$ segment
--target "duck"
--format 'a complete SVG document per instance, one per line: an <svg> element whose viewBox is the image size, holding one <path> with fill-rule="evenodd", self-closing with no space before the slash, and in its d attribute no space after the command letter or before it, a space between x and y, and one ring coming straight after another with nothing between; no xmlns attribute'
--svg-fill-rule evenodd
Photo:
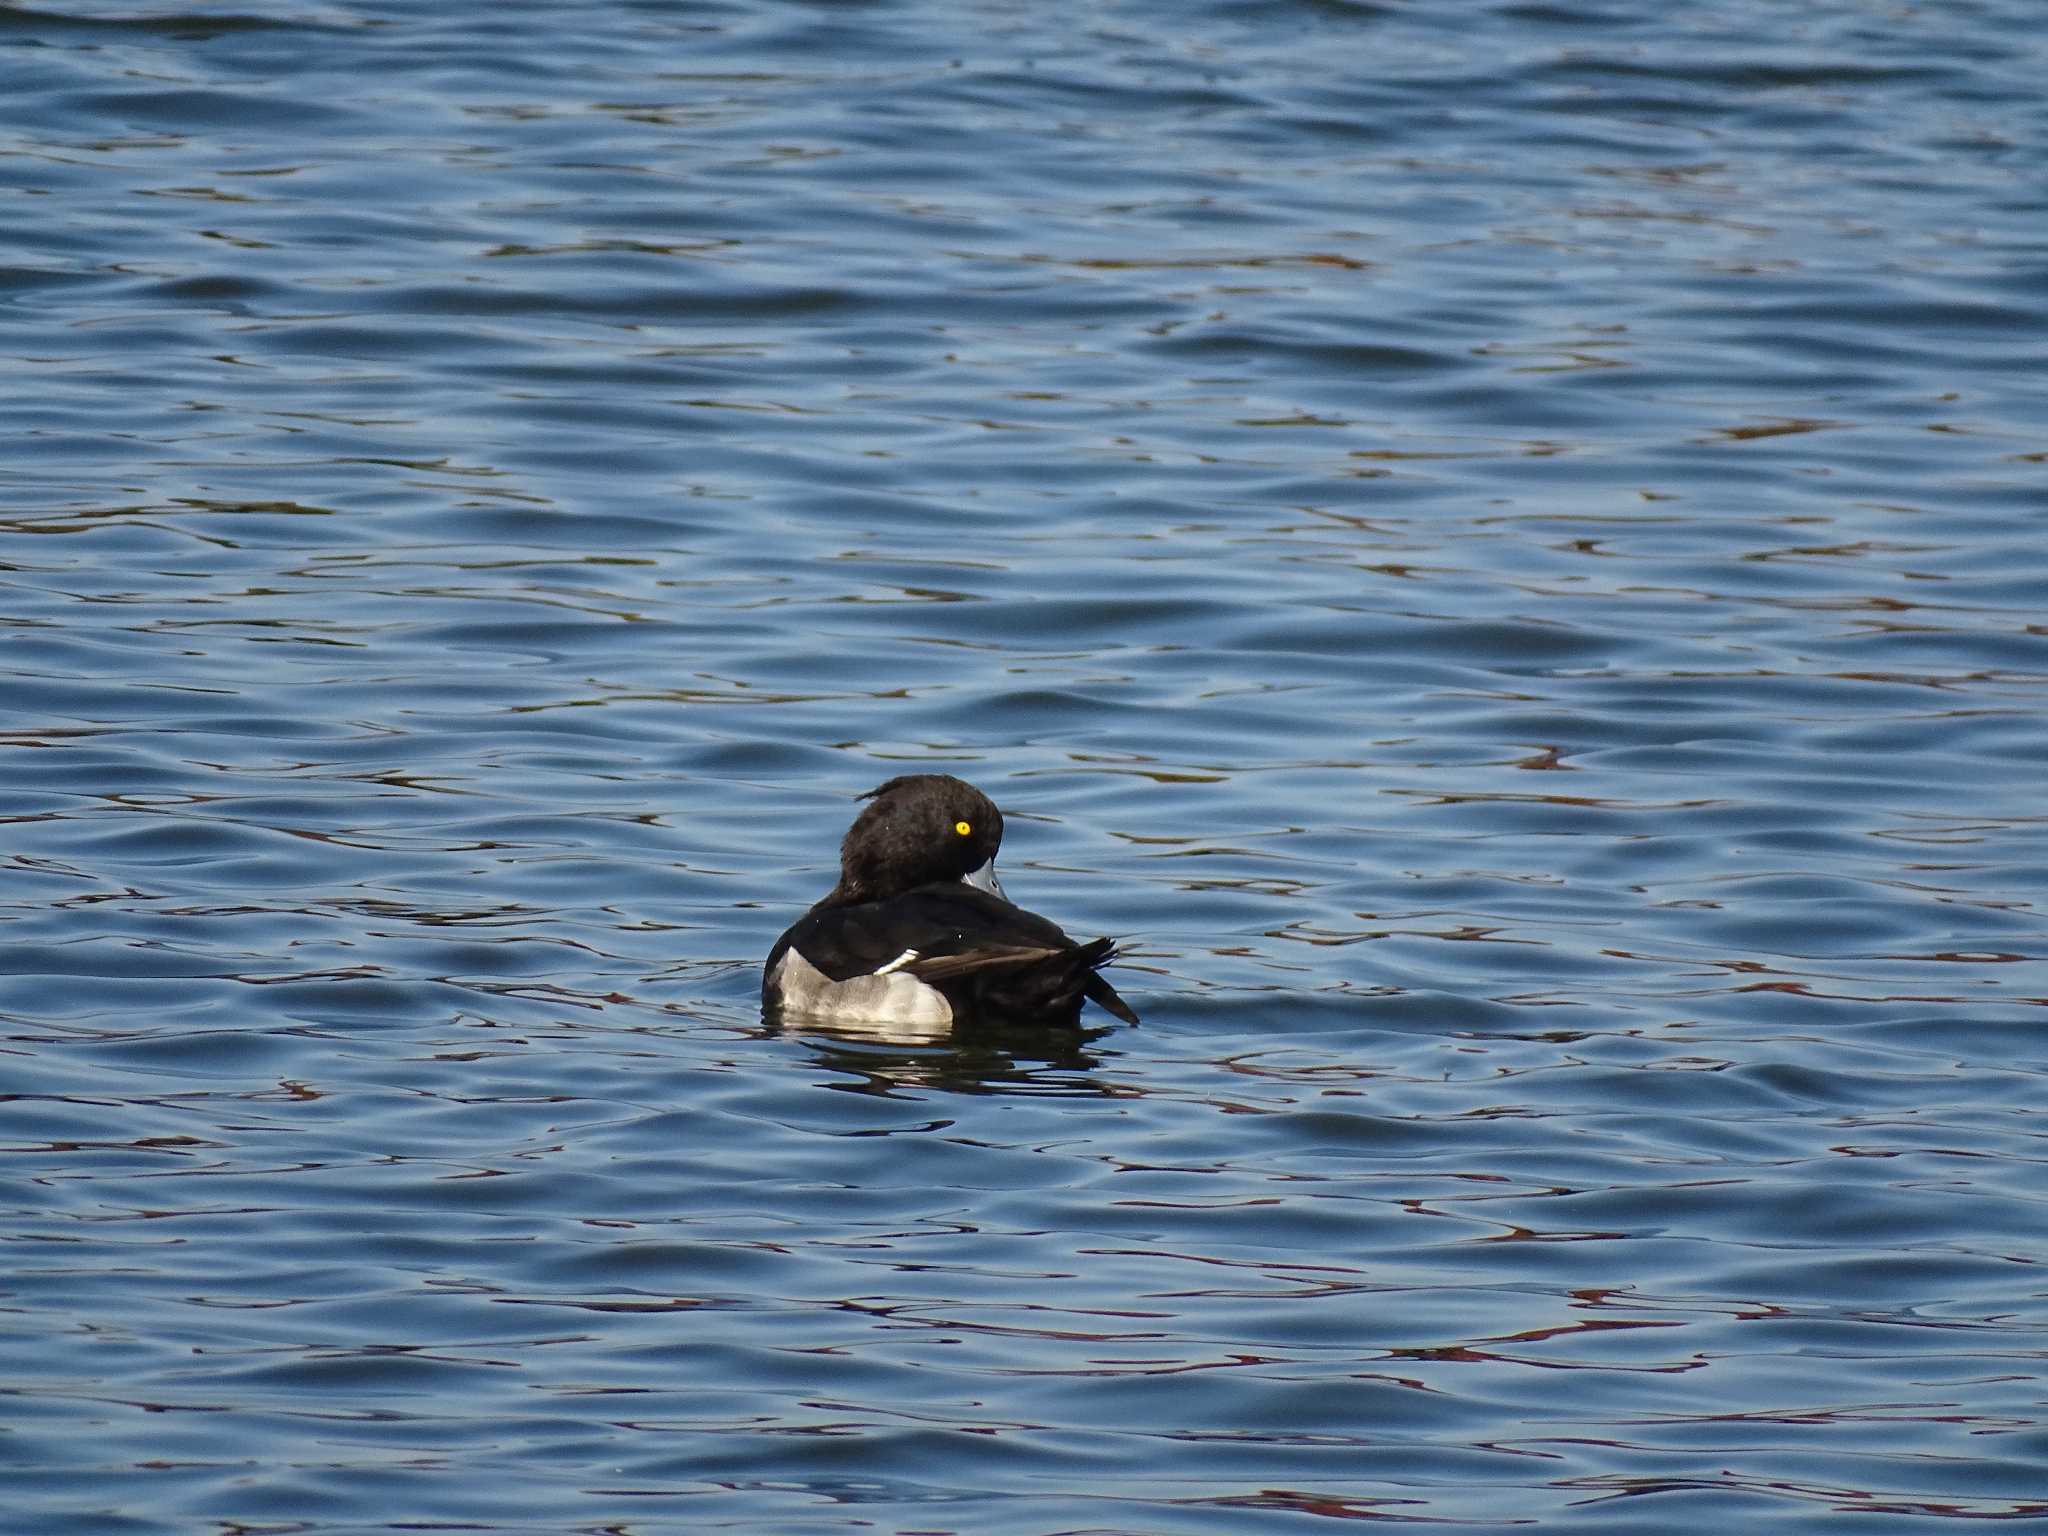
<svg viewBox="0 0 2048 1536"><path fill-rule="evenodd" d="M955 1024L1077 1028L1084 1000L1132 1026L1140 1020L1100 971L1119 954L1110 937L1078 944L1048 919L1010 902L993 869L1004 833L1003 813L979 788L951 775L920 773L894 777L870 791L841 843L838 883L778 938L763 964L763 1007L772 1016L799 1016L816 1022L936 1028Z"/></svg>

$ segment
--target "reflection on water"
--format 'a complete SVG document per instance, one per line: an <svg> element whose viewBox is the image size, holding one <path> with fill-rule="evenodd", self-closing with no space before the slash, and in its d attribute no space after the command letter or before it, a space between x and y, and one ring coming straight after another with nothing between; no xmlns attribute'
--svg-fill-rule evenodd
<svg viewBox="0 0 2048 1536"><path fill-rule="evenodd" d="M880 1024L868 1029L842 1021L834 1025L784 1024L771 1027L770 1034L788 1033L802 1042L833 1075L821 1084L848 1092L887 1093L896 1088L929 1089L952 1093L1108 1095L1135 1090L1114 1086L1095 1075L1102 1062L1084 1047L1111 1033L1106 1029L1084 1031L1007 1028L974 1025L933 1030L920 1038Z"/></svg>
<svg viewBox="0 0 2048 1536"><path fill-rule="evenodd" d="M1112 5L1091 19L928 6L464 9L349 3L236 14L7 8L0 502L0 1245L0 1446L14 1520L41 1536L292 1530L1278 1531L1314 1518L1640 1531L2046 1518L2040 1348L2043 738L2038 17L2005 0L1969 9ZM1013 811L1010 889L1077 932L1117 935L1142 1028L867 1037L761 1022L759 961L830 875L851 796L909 764L965 774Z"/></svg>

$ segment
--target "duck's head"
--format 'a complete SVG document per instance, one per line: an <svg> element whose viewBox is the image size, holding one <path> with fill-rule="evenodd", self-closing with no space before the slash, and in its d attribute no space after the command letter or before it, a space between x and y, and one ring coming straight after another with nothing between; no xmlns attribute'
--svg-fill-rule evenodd
<svg viewBox="0 0 2048 1536"><path fill-rule="evenodd" d="M949 775L913 774L891 779L861 798L868 800L842 841L840 882L829 899L837 903L881 900L928 883L954 878L1001 896L992 867L1003 836L1003 815L989 798L970 784Z"/></svg>

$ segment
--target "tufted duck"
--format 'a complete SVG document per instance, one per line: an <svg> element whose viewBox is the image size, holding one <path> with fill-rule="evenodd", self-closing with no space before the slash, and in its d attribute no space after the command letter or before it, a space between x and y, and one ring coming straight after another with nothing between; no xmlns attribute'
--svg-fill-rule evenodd
<svg viewBox="0 0 2048 1536"><path fill-rule="evenodd" d="M842 842L839 883L778 939L765 964L762 1001L768 1010L828 1021L938 1026L958 1021L1076 1026L1084 997L1129 1024L1138 1017L1097 970L1117 954L1109 937L1077 945L1053 923L1006 900L992 870L1003 832L1002 813L980 790L951 775L915 774L893 778L873 791Z"/></svg>

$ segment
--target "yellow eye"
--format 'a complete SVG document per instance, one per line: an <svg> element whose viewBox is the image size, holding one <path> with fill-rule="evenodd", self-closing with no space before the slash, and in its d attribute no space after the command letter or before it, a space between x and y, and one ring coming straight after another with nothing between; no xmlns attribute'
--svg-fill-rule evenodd
<svg viewBox="0 0 2048 1536"><path fill-rule="evenodd" d="M967 820L960 820L955 823L954 829L957 834L964 837L972 834L972 826Z"/></svg>

